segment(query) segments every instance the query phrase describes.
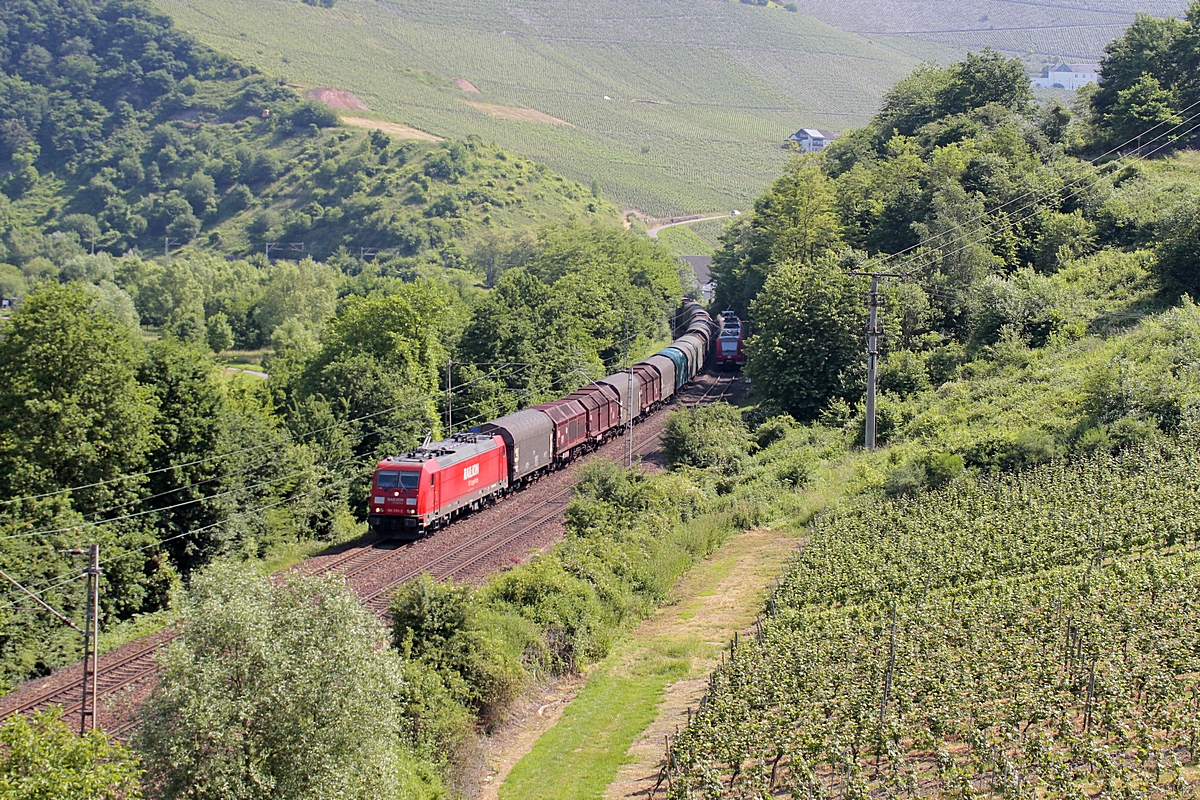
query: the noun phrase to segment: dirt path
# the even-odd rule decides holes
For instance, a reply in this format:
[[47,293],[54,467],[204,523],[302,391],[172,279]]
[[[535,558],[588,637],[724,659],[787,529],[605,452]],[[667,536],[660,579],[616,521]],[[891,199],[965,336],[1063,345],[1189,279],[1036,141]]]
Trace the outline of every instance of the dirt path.
[[334,109],[370,111],[369,107],[358,98],[354,93],[342,89],[326,87],[316,87],[305,92],[305,97],[309,99],[315,99]]
[[[575,738],[595,739],[610,722],[604,716],[644,712],[651,722],[622,747],[625,764],[602,780],[610,781],[604,796],[610,798],[645,797],[656,781],[663,752],[663,736],[686,723],[687,707],[696,707],[710,671],[717,664],[735,630],[744,632],[752,625],[767,590],[798,542],[795,533],[778,531],[751,531],[733,537],[718,551],[679,580],[673,590],[674,603],[660,609],[642,623],[610,657],[591,671],[586,681],[542,689],[526,703],[509,727],[489,743],[489,778],[485,781],[480,800],[496,800],[506,777],[522,758],[529,757],[532,764],[570,762],[580,754],[552,752],[552,745],[539,744],[540,736],[559,725],[569,726]],[[662,691],[645,693],[645,708],[631,708],[632,703],[595,714],[577,713],[564,722],[562,714],[587,688],[656,670],[667,661],[673,677]],[[521,786],[505,787],[505,797],[526,798]]]
[[680,589],[693,591],[693,595],[676,606],[663,609],[645,622],[636,635],[651,640],[689,640],[707,646],[697,650],[689,675],[667,686],[658,705],[656,719],[634,742],[627,752],[627,762],[603,795],[607,798],[646,797],[657,780],[664,753],[664,736],[686,726],[688,707],[696,708],[707,683],[708,675],[716,666],[734,631],[745,633],[753,624],[768,590],[795,549],[798,539],[793,532],[751,531],[732,539],[713,559],[713,563],[684,578]]
[[468,105],[486,113],[494,118],[518,121],[535,122],[575,127],[573,124],[532,108],[514,107],[471,101],[463,101]]
[[443,140],[436,136],[414,128],[396,123],[364,118],[348,116],[341,117],[343,123],[350,126],[371,129],[377,129],[402,139],[409,139],[438,142]]

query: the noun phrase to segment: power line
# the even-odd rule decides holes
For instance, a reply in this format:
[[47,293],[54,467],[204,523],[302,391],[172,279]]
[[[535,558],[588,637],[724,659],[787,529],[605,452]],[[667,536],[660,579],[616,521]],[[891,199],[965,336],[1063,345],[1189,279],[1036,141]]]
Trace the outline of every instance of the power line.
[[[198,529],[193,529],[161,539],[154,543],[130,552],[139,552],[194,533],[199,533],[212,529],[248,512],[233,512],[229,517]],[[32,588],[47,591],[78,579],[82,575],[72,575],[68,573],[63,573],[36,584],[32,584]],[[357,461],[359,467],[369,465],[374,459],[370,457],[364,459],[352,458],[334,465],[339,466]],[[328,488],[352,481],[360,476],[352,475],[344,480],[329,484],[323,488]],[[479,413],[464,421],[468,423],[474,422],[483,418],[485,414]],[[231,492],[244,491],[258,487],[244,487]],[[302,495],[291,495],[283,499],[284,502]],[[296,470],[276,480],[295,474],[304,470]],[[279,504],[272,504],[264,508],[272,507]],[[261,508],[255,510],[265,510]]]
[[[876,260],[882,266],[887,265],[893,259],[924,246],[929,246],[934,242],[960,228],[964,228],[974,222],[987,219],[990,215],[1014,203],[1032,196],[1040,190],[1033,188],[1001,204],[943,232]],[[1074,169],[1063,176],[1064,180],[1074,173],[1084,173],[1095,172],[1098,166],[1098,162],[1121,151],[1131,145],[1137,143],[1140,151],[1142,139],[1153,131],[1170,121],[1164,121],[1157,124],[1090,160],[1080,162]],[[1200,116],[1195,114],[1151,138],[1147,144],[1168,135]],[[1180,116],[1200,105],[1200,99],[1179,111]],[[1054,192],[1072,185],[1088,175],[1082,175],[1065,183]],[[1033,204],[1028,204],[1017,210],[1024,211],[1037,203],[1036,199]],[[1151,153],[1157,152],[1161,146]],[[1194,128],[1183,134],[1190,133]],[[1140,152],[1137,157],[1141,158]]]
[[[438,399],[441,393],[427,393],[406,400],[400,404],[354,418],[340,421],[328,426],[282,437],[270,442],[163,467],[138,473],[130,473],[87,484],[64,488],[40,494],[7,499],[0,502],[0,507],[26,501],[37,500],[141,477],[146,477],[168,471],[229,458],[239,454],[273,448],[291,441],[296,441],[346,425],[372,418],[424,402]],[[503,369],[508,363],[502,363],[500,367],[487,374],[458,385],[454,388],[459,389],[487,379]],[[195,485],[190,484],[178,490]],[[490,364],[499,362],[483,362]]]
[[[199,503],[203,503],[245,491],[249,491],[281,481],[308,470],[306,465],[253,485],[239,487],[222,492],[193,499],[167,506],[152,508],[116,517],[87,521],[74,525],[56,528],[43,529],[0,537],[0,541],[42,535],[49,535],[74,531],[120,522],[153,514],[171,511]],[[343,465],[355,459],[347,459],[329,466],[330,470]]]

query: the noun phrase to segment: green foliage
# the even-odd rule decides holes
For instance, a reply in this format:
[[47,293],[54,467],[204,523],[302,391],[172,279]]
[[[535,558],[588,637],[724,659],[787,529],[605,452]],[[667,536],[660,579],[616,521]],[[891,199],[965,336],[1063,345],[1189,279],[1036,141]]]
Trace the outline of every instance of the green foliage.
[[6,497],[45,493],[68,486],[95,484],[77,509],[87,512],[115,499],[126,499],[137,486],[136,481],[121,476],[139,471],[154,443],[148,428],[154,412],[147,390],[138,384],[136,374],[138,350],[135,332],[104,310],[79,285],[51,286],[29,296],[0,330],[0,382],[5,388],[0,400],[0,492]]
[[1180,202],[1163,224],[1163,234],[1158,245],[1156,262],[1154,268],[1168,289],[1174,292],[1182,291],[1195,295],[1200,294],[1200,200],[1193,198]]
[[[491,409],[504,410],[557,398],[656,348],[668,335],[666,318],[682,292],[676,263],[664,249],[635,234],[600,225],[570,225],[545,228],[519,261],[497,278],[494,288],[475,305],[458,343],[459,359],[494,367],[511,364],[493,385],[475,385],[466,410],[477,416]],[[463,383],[483,377],[460,367],[457,382]]]
[[520,691],[525,678],[520,660],[494,632],[481,625],[478,618],[480,610],[476,608],[468,588],[435,581],[428,576],[423,576],[403,586],[393,598],[389,608],[392,624],[392,644],[404,657],[427,665],[441,675],[455,699],[470,709],[489,727],[503,720],[508,707]]
[[722,246],[714,257],[712,271],[717,285],[716,306],[745,312],[768,278],[780,264],[791,262],[814,264],[842,247],[842,224],[835,212],[836,187],[821,170],[819,162],[811,156],[794,156],[781,177],[755,202],[754,213],[731,226],[722,237]]
[[1108,45],[1101,63],[1104,81],[1090,98],[1097,147],[1141,146],[1144,133],[1147,140],[1165,137],[1166,142],[1178,138],[1179,131],[1170,130],[1186,116],[1182,110],[1193,106],[1200,97],[1200,86],[1195,82],[1197,44],[1200,40],[1200,7],[1193,2],[1182,19],[1160,19],[1140,14],[1123,35]]
[[798,419],[813,419],[832,398],[848,396],[858,384],[861,367],[860,325],[862,316],[859,294],[853,281],[836,265],[827,262],[819,266],[783,265],[774,272],[751,307],[751,336],[747,342],[747,362],[745,370],[757,395],[774,400],[783,409]]
[[750,434],[737,409],[724,402],[679,409],[672,413],[666,423],[663,434],[663,450],[670,464],[675,467],[686,466],[710,469],[718,474],[729,475],[739,472],[743,461],[750,452],[751,442]]
[[[241,255],[310,253],[326,260],[342,246],[392,262],[385,270],[410,276],[422,266],[450,267],[455,247],[482,238],[495,224],[532,226],[547,220],[616,218],[615,208],[528,161],[513,157],[473,136],[438,147],[407,142],[396,148],[386,136],[341,129],[336,111],[315,100],[303,100],[282,84],[217,55],[179,34],[167,19],[117,0],[86,8],[54,0],[23,0],[0,16],[0,90],[0,160],[13,162],[5,182],[3,244],[17,267],[42,256],[56,265],[85,250],[114,253],[173,251],[190,244]],[[185,338],[203,339],[194,319],[183,320]],[[74,80],[81,64],[93,72],[91,79]],[[259,345],[272,335],[273,325],[262,332]]]
[[137,759],[123,744],[113,741],[100,729],[93,729],[80,738],[61,722],[61,709],[54,708],[35,713],[31,719],[19,713],[10,715],[0,728],[0,796],[8,800],[57,800],[62,797],[77,800],[139,800],[142,796],[139,779],[140,771]]
[[[1135,249],[1154,246],[1161,303],[1196,290],[1195,159],[1187,154],[1159,162],[1116,162],[1082,177],[1081,162],[1067,152],[1082,145],[1081,125],[1060,105],[1032,108],[1027,79],[1019,62],[986,50],[945,68],[923,64],[885,96],[882,109],[864,128],[843,134],[817,157],[796,161],[755,205],[754,213],[729,226],[714,259],[718,303],[750,310],[755,335],[748,344],[748,372],[759,398],[806,420],[816,419],[833,400],[854,401],[861,370],[855,333],[863,313],[841,271],[886,269],[900,274],[882,281],[884,341],[880,385],[893,401],[916,397],[956,376],[970,356],[1011,365],[1057,339],[1075,339],[1108,323],[1155,307],[1143,269],[1148,255]],[[1149,80],[1160,80],[1162,92],[1182,92],[1178,66],[1157,66],[1156,78],[1132,74],[1133,66],[1153,63],[1130,53],[1154,50],[1153,37],[1166,37],[1160,51],[1186,61],[1179,42],[1189,41],[1191,22],[1167,23],[1141,19],[1110,50],[1113,60],[1127,59],[1128,84],[1117,91],[1108,80],[1093,99],[1093,127],[1119,124],[1100,118],[1132,104],[1150,114]],[[1069,436],[1052,435],[1058,444],[1043,448],[1035,431],[1018,443],[1024,423],[999,436],[1005,442],[967,459],[978,464],[1029,463],[1059,452]],[[823,252],[780,253],[780,242],[808,240],[819,219],[830,237]],[[1120,263],[1127,279],[1111,281],[1096,274]],[[881,405],[887,426],[906,424],[902,416],[891,419],[890,399]],[[782,213],[789,199],[819,198],[793,207],[810,213]],[[781,275],[792,254],[806,272]],[[1140,127],[1150,118],[1121,122]]]
[[421,577],[403,587],[392,601],[393,643],[408,664],[434,674],[442,686],[488,727],[503,719],[518,689],[533,676],[577,671],[606,654],[616,631],[643,618],[655,605],[664,601],[677,577],[721,543],[731,530],[729,514],[708,514],[708,503],[700,489],[675,476],[651,475],[600,460],[586,466],[567,512],[568,537],[549,552],[492,578],[478,591]]
[[157,687],[144,706],[135,745],[148,765],[146,785],[154,795],[208,798],[444,797],[437,775],[413,769],[415,756],[438,765],[453,755],[437,724],[421,725],[422,710],[438,701],[423,694],[431,688],[410,680],[396,653],[382,646],[385,631],[338,581],[296,578],[278,585],[241,568],[212,568],[193,583],[180,638],[169,647]]

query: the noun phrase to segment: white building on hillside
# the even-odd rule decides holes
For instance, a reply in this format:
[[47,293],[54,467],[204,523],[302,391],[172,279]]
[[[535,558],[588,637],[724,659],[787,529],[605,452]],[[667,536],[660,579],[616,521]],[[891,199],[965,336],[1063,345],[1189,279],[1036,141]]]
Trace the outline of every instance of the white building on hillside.
[[1078,63],[1074,64],[1060,63],[1053,67],[1046,67],[1041,76],[1031,76],[1031,82],[1033,86],[1048,88],[1060,88],[1075,91],[1088,83],[1100,83],[1100,65],[1088,63]]
[[801,129],[789,137],[790,141],[795,142],[802,152],[816,152],[822,150],[837,137],[839,133],[815,129]]

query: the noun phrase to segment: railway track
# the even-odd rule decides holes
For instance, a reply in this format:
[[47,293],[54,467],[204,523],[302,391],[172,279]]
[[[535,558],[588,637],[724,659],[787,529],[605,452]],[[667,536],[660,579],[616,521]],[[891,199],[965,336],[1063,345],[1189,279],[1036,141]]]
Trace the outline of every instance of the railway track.
[[[565,486],[483,535],[471,538],[387,577],[383,585],[358,591],[365,606],[378,616],[385,616],[394,587],[426,572],[440,580],[455,577],[560,517],[573,494],[574,486]],[[97,693],[102,700],[153,679],[157,671],[156,654],[178,635],[178,631],[169,628],[146,643],[118,656],[104,655],[97,681]],[[323,562],[310,569],[302,566],[297,570],[304,574],[342,574],[353,590],[357,579],[385,566],[387,562],[406,551],[409,543],[382,543],[373,541],[350,549],[332,560]],[[62,705],[65,720],[79,715],[82,707],[78,677],[64,685],[52,685],[4,709],[2,714],[26,713],[51,705]],[[736,382],[736,375],[720,377],[707,386],[698,398],[680,396],[676,403],[690,407],[718,401],[728,396]],[[641,457],[657,447],[662,431],[664,417],[657,414],[649,420],[653,429],[638,437],[636,428],[633,452]],[[114,736],[123,737],[135,727],[136,719],[122,718],[106,726]]]
[[[438,580],[456,577],[470,567],[492,555],[544,525],[558,519],[568,504],[574,490],[574,486],[568,486],[541,501],[538,505],[515,518],[499,531],[500,535],[490,534],[470,539],[414,568],[399,573],[385,585],[364,595],[363,601],[378,617],[386,616],[392,589],[426,572]],[[702,395],[690,404],[681,399],[679,403],[693,407],[709,402],[718,402],[729,394],[736,382],[736,375],[720,378],[707,387]],[[662,431],[660,429],[634,442],[634,454],[641,456],[658,445]]]

